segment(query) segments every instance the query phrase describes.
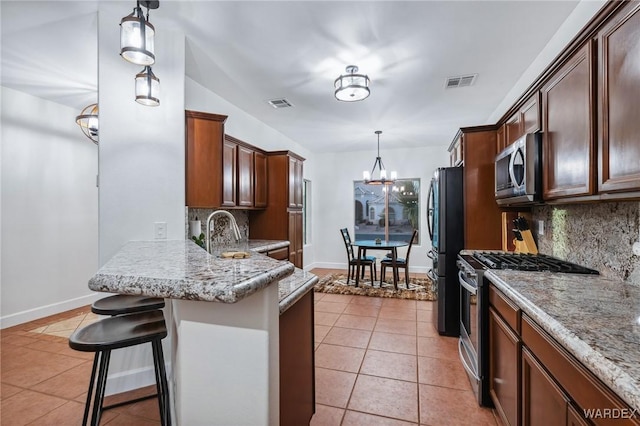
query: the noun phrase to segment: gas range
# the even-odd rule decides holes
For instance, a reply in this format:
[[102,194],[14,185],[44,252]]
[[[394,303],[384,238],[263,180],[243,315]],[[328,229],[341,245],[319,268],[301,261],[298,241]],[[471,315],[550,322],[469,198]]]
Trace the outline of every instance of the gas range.
[[471,257],[488,269],[505,269],[526,271],[543,272],[575,273],[580,274],[599,274],[598,271],[554,257],[542,254],[530,254],[495,251],[467,251],[460,254],[465,261]]

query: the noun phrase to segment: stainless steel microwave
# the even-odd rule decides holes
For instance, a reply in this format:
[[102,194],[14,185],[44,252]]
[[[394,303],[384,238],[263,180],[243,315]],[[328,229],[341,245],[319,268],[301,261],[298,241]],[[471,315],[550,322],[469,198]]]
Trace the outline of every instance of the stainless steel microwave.
[[523,136],[508,146],[496,156],[495,165],[495,192],[496,202],[501,205],[517,205],[534,204],[542,200],[542,169],[541,165],[542,151],[541,133],[531,133]]

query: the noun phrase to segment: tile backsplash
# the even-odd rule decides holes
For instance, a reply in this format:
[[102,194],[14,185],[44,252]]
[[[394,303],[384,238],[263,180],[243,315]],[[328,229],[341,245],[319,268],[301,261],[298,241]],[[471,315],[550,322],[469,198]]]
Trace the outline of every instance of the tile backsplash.
[[533,230],[537,229],[537,221],[544,221],[544,236],[537,235],[538,247],[541,253],[551,255],[598,270],[604,277],[617,278],[640,285],[640,256],[634,255],[632,251],[633,244],[640,241],[640,202],[614,202],[606,203],[563,205],[547,205],[533,208],[532,216],[534,223]]
[[[215,223],[211,233],[211,241],[214,246],[223,246],[233,244],[234,238],[229,226],[229,218],[222,216],[216,216]],[[187,207],[187,220],[185,232],[188,239],[192,237],[189,231],[189,222],[196,220],[200,220],[201,224],[201,232],[205,234],[206,228],[206,220],[212,212],[220,209],[200,209]],[[241,234],[245,240],[249,234],[249,222],[248,211],[244,210],[228,210],[235,218]]]

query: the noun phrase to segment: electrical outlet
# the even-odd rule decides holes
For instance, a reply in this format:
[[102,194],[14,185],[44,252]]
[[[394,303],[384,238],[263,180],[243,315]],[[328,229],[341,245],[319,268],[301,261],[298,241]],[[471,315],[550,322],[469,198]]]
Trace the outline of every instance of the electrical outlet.
[[542,220],[538,220],[538,235],[544,235],[545,229],[545,222]]
[[166,239],[167,237],[167,223],[165,222],[155,222],[154,225],[154,233],[155,239]]

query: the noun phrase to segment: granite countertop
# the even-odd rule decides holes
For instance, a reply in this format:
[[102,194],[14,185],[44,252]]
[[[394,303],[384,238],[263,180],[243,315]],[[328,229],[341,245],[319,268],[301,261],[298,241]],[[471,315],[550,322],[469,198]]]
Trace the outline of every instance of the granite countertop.
[[296,268],[293,274],[279,282],[280,315],[292,306],[303,296],[313,289],[313,288],[318,281],[318,277],[308,272],[298,268]]
[[274,281],[283,279],[294,272],[294,265],[288,262],[281,262],[257,253],[246,259],[222,259],[211,255],[190,240],[163,240],[159,241],[130,241],[89,280],[90,290],[123,294],[145,295],[158,297],[228,303],[234,303],[266,287]]
[[590,275],[502,270],[487,270],[484,276],[490,280],[526,313],[633,408],[640,409],[640,286],[596,275]]
[[291,244],[286,240],[260,240],[248,239],[248,249],[259,253],[263,253],[274,250],[287,247]]

